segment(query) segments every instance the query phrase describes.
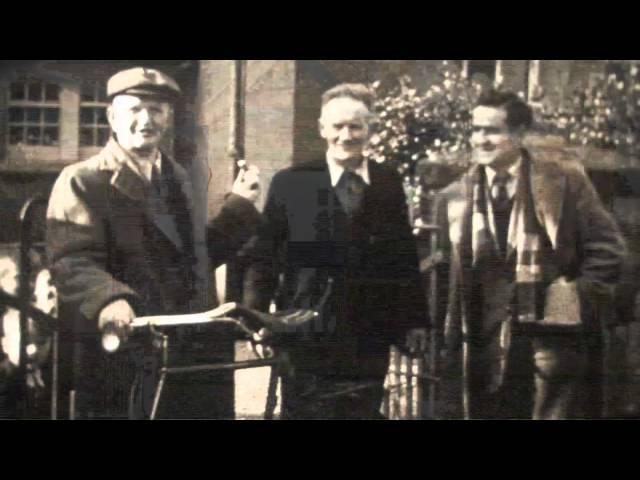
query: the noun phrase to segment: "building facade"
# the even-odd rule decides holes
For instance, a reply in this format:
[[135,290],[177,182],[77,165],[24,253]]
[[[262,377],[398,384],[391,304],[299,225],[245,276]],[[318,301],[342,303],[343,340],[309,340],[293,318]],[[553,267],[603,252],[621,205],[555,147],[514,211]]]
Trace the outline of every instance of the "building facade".
[[[324,145],[317,131],[321,92],[340,82],[375,82],[392,85],[403,75],[411,76],[417,89],[424,89],[436,79],[441,60],[203,60],[51,61],[3,61],[0,65],[0,220],[7,228],[0,230],[0,242],[17,242],[17,212],[26,199],[37,193],[46,195],[63,166],[91,157],[104,145],[110,133],[106,117],[105,85],[108,78],[118,70],[135,66],[158,68],[175,77],[184,93],[176,107],[172,139],[165,147],[191,171],[198,200],[197,221],[204,222],[216,214],[235,174],[234,158],[240,155],[259,167],[262,173],[263,202],[273,173],[293,162],[303,162],[323,155]],[[450,60],[471,78],[482,77],[489,81],[498,80],[507,88],[530,95],[543,90],[548,101],[559,105],[574,89],[587,87],[611,68],[611,62],[594,60]],[[232,158],[228,147],[239,143],[244,148]]]

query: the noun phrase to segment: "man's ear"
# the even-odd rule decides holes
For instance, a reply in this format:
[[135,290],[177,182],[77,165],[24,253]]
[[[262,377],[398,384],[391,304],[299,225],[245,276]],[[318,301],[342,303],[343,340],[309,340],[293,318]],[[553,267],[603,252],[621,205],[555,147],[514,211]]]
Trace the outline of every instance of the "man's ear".
[[109,105],[106,110],[107,118],[108,122],[111,127],[112,130],[112,132],[114,128],[113,127],[114,120],[113,119],[114,115],[113,110],[111,105]]
[[509,131],[512,138],[516,140],[516,142],[521,144],[523,141],[526,133],[526,129],[524,126],[520,126],[516,128]]
[[366,126],[368,134],[369,139],[374,132],[374,128],[377,123],[379,119],[377,115],[373,112],[371,112],[367,115],[366,120]]
[[320,137],[326,139],[326,135],[322,118],[319,118],[318,121],[318,129]]

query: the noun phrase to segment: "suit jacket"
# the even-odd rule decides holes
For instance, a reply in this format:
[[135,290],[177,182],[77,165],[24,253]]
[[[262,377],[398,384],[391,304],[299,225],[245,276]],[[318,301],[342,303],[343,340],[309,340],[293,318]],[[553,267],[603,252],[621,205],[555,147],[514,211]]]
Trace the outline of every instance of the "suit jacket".
[[[571,289],[564,287],[568,283],[575,283],[581,308],[572,310],[579,313],[580,319],[568,319],[568,324],[579,325],[577,332],[601,332],[597,312],[602,300],[610,297],[616,284],[625,254],[625,243],[615,222],[606,210],[580,164],[570,159],[560,162],[548,159],[540,152],[526,152],[531,160],[531,187],[536,217],[547,235],[553,252],[551,258],[558,279],[550,279],[555,298],[570,298]],[[448,281],[442,283],[441,298],[447,298],[446,318],[444,322],[445,338],[450,353],[460,352],[465,339],[469,339],[469,332],[486,336],[496,327],[483,318],[476,301],[478,294],[472,286],[472,269],[470,260],[461,247],[462,233],[471,219],[473,179],[479,167],[475,166],[460,179],[441,192],[436,203],[436,219],[442,230],[441,243],[447,262]],[[467,349],[464,364],[468,369],[479,363],[473,357],[473,349]],[[500,303],[505,307],[505,315],[510,315],[511,298],[501,298]],[[464,371],[464,379],[467,386],[469,371]],[[484,285],[484,291],[492,291],[491,285]],[[550,328],[542,324],[541,328]]]
[[55,184],[50,198],[47,219],[47,248],[53,279],[60,295],[62,318],[73,318],[77,329],[92,331],[97,327],[97,316],[103,307],[120,297],[128,300],[138,315],[182,313],[203,307],[195,295],[198,283],[206,274],[207,252],[214,265],[221,263],[249,238],[260,214],[248,200],[232,196],[219,215],[206,230],[194,228],[191,216],[193,203],[191,185],[185,170],[163,153],[161,181],[164,193],[158,194],[136,173],[129,157],[113,138],[98,155],[64,169]]
[[246,274],[245,303],[264,310],[276,295],[280,308],[308,308],[316,306],[332,281],[331,292],[318,320],[309,330],[305,339],[300,345],[309,366],[314,365],[326,373],[344,371],[344,366],[357,367],[353,359],[369,356],[386,359],[389,344],[409,327],[427,327],[425,296],[419,272],[416,246],[408,220],[406,199],[399,176],[394,171],[371,161],[369,165],[371,184],[366,187],[361,209],[351,219],[347,216],[332,186],[326,160],[291,167],[276,174],[272,182],[264,212],[266,222],[257,237],[251,256],[252,264]]

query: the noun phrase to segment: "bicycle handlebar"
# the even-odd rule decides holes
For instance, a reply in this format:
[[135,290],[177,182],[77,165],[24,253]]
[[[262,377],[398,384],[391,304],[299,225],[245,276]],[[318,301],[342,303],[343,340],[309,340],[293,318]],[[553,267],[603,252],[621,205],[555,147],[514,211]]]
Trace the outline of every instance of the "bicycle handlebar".
[[172,326],[189,325],[210,323],[224,319],[226,315],[237,309],[237,303],[231,302],[222,305],[214,309],[204,312],[192,314],[174,315],[149,316],[139,317],[134,319],[130,326],[134,329],[148,327],[148,326],[161,327]]
[[[271,314],[258,311],[234,302],[229,302],[209,311],[195,314],[173,315],[138,317],[130,324],[130,329],[137,329],[145,327],[161,327],[213,323],[232,323],[238,326],[254,340],[256,336],[261,337],[260,333],[264,328],[274,333],[298,332],[319,315],[332,292],[333,278],[329,277],[326,288],[317,305],[312,309],[293,309]],[[109,352],[115,352],[119,347],[122,339],[126,339],[126,333],[112,323],[104,326],[102,342],[104,349]]]
[[[307,309],[299,309],[270,314],[254,310],[234,302],[229,302],[209,311],[193,314],[136,317],[128,327],[129,331],[152,327],[166,327],[214,323],[230,323],[236,325],[253,339],[265,337],[259,333],[264,329],[277,333],[298,331],[319,315],[318,311]],[[108,352],[116,352],[127,335],[112,322],[103,327],[102,344],[104,349]]]

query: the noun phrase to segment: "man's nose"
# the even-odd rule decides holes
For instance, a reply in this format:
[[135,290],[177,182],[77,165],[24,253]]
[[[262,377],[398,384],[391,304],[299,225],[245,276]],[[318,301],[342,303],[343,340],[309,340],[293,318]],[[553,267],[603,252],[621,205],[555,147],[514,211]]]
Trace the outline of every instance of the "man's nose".
[[347,127],[343,127],[339,132],[339,139],[342,140],[351,140],[353,137],[351,129]]
[[147,108],[144,109],[142,109],[138,112],[137,119],[138,123],[142,126],[147,125],[151,123],[151,116]]
[[484,129],[477,129],[479,130],[475,130],[472,134],[472,142],[479,144],[485,143],[487,141],[487,137],[486,132]]

